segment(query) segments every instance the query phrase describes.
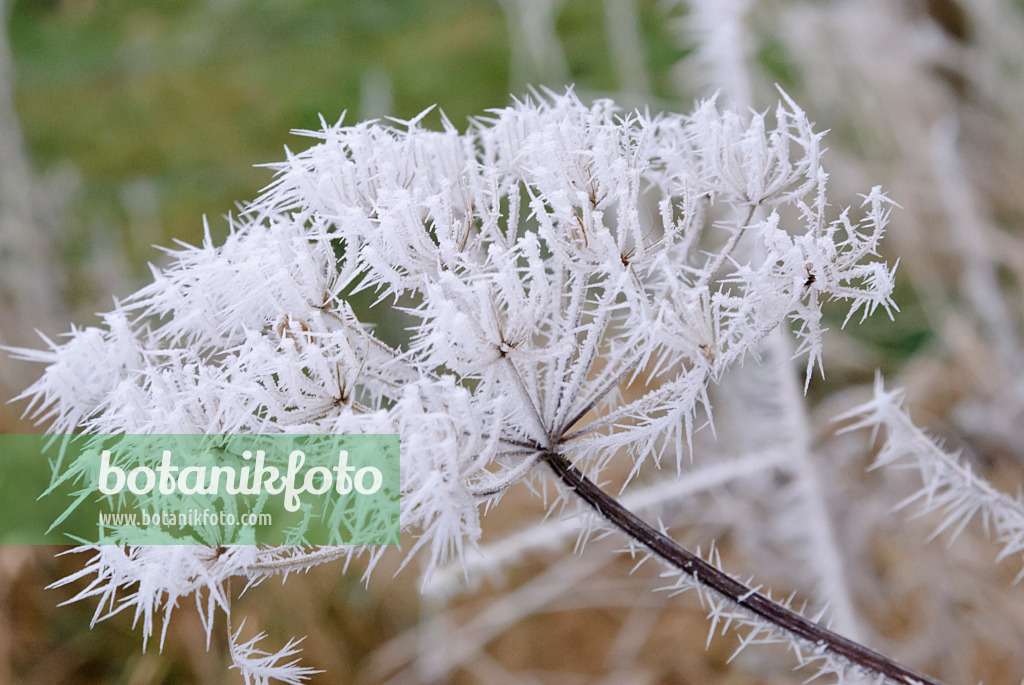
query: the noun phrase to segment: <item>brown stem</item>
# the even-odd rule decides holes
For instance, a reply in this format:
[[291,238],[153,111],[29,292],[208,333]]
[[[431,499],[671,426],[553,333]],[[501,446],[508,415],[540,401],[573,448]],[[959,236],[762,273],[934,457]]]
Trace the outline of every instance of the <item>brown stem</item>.
[[698,583],[765,620],[779,629],[809,644],[812,649],[820,647],[854,665],[884,676],[893,681],[907,685],[942,685],[941,681],[921,674],[871,649],[831,631],[758,593],[681,546],[643,521],[588,479],[562,455],[549,450],[545,454],[545,460],[561,481],[592,507],[615,527],[644,546],[664,561],[690,576]]

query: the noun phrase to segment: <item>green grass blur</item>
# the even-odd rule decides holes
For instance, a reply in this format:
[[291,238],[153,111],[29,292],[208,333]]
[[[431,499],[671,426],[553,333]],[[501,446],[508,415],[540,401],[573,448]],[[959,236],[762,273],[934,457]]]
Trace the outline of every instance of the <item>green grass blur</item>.
[[[293,129],[318,128],[320,115],[333,124],[345,111],[348,123],[379,114],[363,97],[375,79],[390,85],[390,115],[406,119],[437,103],[458,127],[469,117],[509,103],[509,40],[499,3],[489,0],[345,0],[259,0],[57,1],[21,0],[11,9],[9,31],[16,72],[16,104],[32,160],[41,174],[71,168],[78,181],[71,208],[73,215],[62,245],[72,272],[94,256],[96,232],[108,234],[102,245],[122,249],[133,278],[146,279],[145,264],[161,254],[151,245],[201,239],[203,215],[209,216],[214,237],[226,234],[224,215],[251,198],[272,179],[272,171],[254,166],[284,159],[284,146],[302,150],[310,142],[291,133]],[[566,4],[557,23],[573,83],[586,90],[613,91],[617,86],[599,3],[575,0]],[[656,91],[664,95],[669,68],[682,54],[665,28],[664,9],[652,0],[641,4],[643,33]]]

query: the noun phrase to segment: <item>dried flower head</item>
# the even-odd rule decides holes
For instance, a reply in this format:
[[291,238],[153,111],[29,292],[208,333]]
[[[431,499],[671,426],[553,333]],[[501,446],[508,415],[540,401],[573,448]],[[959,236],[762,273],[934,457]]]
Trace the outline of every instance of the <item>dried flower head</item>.
[[[785,95],[773,116],[721,112],[711,99],[690,115],[621,113],[606,99],[586,106],[571,93],[522,101],[472,122],[467,132],[426,130],[419,117],[408,122],[323,125],[314,146],[278,165],[275,182],[235,220],[226,241],[173,251],[169,267],[153,270],[153,282],[116,306],[100,327],[72,331],[69,341],[22,355],[49,364],[42,378],[24,394],[55,433],[81,429],[97,433],[398,432],[402,439],[402,526],[415,540],[408,553],[424,550],[428,570],[460,555],[480,537],[484,507],[542,462],[556,463],[564,480],[603,469],[612,459],[684,458],[699,413],[710,414],[707,386],[792,320],[810,369],[821,360],[823,299],[847,299],[851,314],[891,308],[892,270],[875,257],[892,202],[876,187],[865,196],[860,219],[845,211],[829,219],[819,134],[796,105]],[[233,574],[253,580],[372,549],[254,549],[215,556],[201,549],[100,547],[84,573],[95,577],[79,597],[100,596],[98,615],[131,608],[150,634],[156,609],[168,612],[184,594],[205,597],[204,614],[229,607],[222,585]],[[232,655],[246,677],[300,680],[309,672],[290,661],[296,646],[290,642],[275,660],[235,634]],[[388,340],[349,305],[351,294],[365,289],[377,297],[374,315],[389,308],[408,322],[408,336]],[[641,390],[621,398],[619,388],[628,382]]]

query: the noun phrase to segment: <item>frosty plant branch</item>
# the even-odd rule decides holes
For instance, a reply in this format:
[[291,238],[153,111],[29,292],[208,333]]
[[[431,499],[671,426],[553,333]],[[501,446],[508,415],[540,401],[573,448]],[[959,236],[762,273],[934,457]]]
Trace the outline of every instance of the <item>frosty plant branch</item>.
[[938,681],[916,672],[881,654],[831,631],[761,594],[730,576],[719,568],[679,545],[666,535],[654,529],[589,480],[563,457],[552,451],[546,454],[546,462],[564,484],[617,528],[661,559],[689,576],[697,583],[776,628],[804,642],[808,654],[825,651],[867,671],[906,685],[940,685]]
[[[912,672],[823,629],[690,554],[648,526],[590,481],[612,463],[624,463],[633,475],[671,461],[684,479],[694,431],[712,418],[708,387],[757,350],[772,332],[792,324],[810,370],[821,361],[823,300],[846,300],[852,314],[891,308],[892,270],[876,257],[892,203],[877,186],[864,196],[859,218],[849,209],[827,217],[827,175],[821,167],[820,134],[786,95],[773,114],[723,112],[710,100],[688,115],[621,114],[609,100],[584,105],[570,92],[495,110],[460,133],[444,119],[440,132],[409,122],[322,125],[316,145],[278,165],[276,181],[233,222],[225,243],[184,248],[143,288],[104,316],[104,326],[72,331],[69,339],[44,351],[19,350],[21,357],[48,364],[41,380],[24,393],[31,411],[57,432],[134,433],[398,433],[401,437],[401,523],[407,535],[406,561],[422,556],[426,575],[450,561],[460,562],[481,537],[483,515],[496,516],[507,488],[552,469],[564,486],[561,499],[593,506],[627,537],[678,570],[681,585],[705,587],[714,620],[750,628],[742,642],[782,640],[825,673],[866,673],[909,684]],[[147,637],[183,596],[206,597],[206,616],[226,602],[219,584],[235,575],[254,581],[365,553],[375,562],[382,548],[236,548],[214,555],[202,550],[96,547],[87,569],[68,580],[91,579],[75,598],[98,597],[97,617],[132,608]],[[294,643],[272,656],[232,635],[236,666],[258,683],[266,672],[299,683],[307,672],[293,663]],[[348,304],[358,289],[376,294],[375,311],[405,317],[409,335],[385,335]]]
[[[972,470],[959,454],[946,453],[937,442],[914,424],[903,407],[903,390],[885,390],[882,377],[878,373],[875,382],[873,399],[841,416],[836,420],[857,419],[842,430],[847,431],[870,427],[875,433],[884,428],[885,438],[876,456],[873,468],[910,466],[918,471],[923,484],[915,494],[900,503],[900,508],[915,505],[924,513],[941,512],[946,516],[932,535],[938,535],[948,530],[954,539],[975,517],[982,519],[986,531],[1002,548],[999,559],[1024,554],[1024,503],[1019,495],[1015,498],[998,490]],[[1016,578],[1017,583],[1024,577],[1023,569]]]

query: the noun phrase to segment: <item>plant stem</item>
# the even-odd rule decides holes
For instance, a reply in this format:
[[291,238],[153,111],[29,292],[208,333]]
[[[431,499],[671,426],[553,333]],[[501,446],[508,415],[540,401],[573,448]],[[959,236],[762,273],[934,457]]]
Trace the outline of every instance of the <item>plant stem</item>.
[[758,593],[683,547],[642,520],[587,478],[562,455],[550,450],[545,453],[545,461],[559,479],[616,528],[643,545],[659,558],[683,572],[708,589],[761,618],[784,632],[807,643],[812,650],[820,647],[852,664],[905,685],[943,685],[940,681],[921,674],[867,647],[831,631]]

